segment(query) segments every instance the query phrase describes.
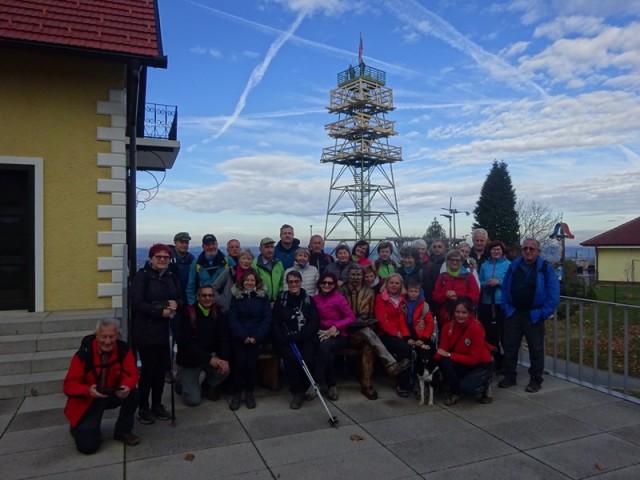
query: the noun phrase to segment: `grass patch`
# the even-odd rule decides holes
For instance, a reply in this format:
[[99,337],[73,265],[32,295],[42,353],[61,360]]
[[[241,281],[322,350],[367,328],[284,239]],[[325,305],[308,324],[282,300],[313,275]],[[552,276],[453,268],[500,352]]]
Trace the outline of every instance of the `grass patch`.
[[[558,358],[590,367],[596,366],[600,370],[608,371],[610,360],[613,373],[624,374],[624,366],[625,314],[628,322],[627,340],[628,372],[631,377],[640,378],[640,308],[579,302],[563,299],[554,320],[556,324],[556,345]],[[553,327],[549,325],[546,353],[551,356],[554,352]]]

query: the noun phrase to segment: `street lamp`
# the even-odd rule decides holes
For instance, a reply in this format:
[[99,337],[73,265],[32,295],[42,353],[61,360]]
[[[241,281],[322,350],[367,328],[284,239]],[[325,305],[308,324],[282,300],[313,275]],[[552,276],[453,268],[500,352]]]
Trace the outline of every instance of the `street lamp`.
[[[456,209],[452,208],[452,196],[450,199],[449,208],[440,208],[449,212],[450,216],[445,214],[440,215],[450,218],[450,248],[452,245],[452,241],[456,239],[456,215],[462,213],[466,214],[467,216],[471,215],[469,211],[463,211]],[[453,240],[451,238],[451,216],[453,221]]]

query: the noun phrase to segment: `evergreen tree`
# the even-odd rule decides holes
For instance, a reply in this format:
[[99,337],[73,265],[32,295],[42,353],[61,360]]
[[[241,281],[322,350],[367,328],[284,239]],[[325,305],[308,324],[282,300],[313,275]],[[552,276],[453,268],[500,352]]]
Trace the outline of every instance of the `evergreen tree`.
[[435,240],[446,239],[447,237],[446,231],[438,221],[435,216],[432,222],[427,229],[423,239],[429,243]]
[[483,185],[474,212],[475,221],[473,228],[483,228],[487,230],[490,239],[502,240],[507,246],[519,244],[519,220],[516,208],[516,194],[505,162],[494,161],[491,169]]

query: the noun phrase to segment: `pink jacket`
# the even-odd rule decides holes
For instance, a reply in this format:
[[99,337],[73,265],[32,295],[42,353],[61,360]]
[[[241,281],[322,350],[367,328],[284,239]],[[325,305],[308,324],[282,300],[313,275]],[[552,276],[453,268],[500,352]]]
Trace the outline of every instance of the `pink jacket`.
[[347,326],[355,321],[355,315],[353,311],[350,307],[345,297],[336,289],[328,295],[319,293],[313,296],[319,315],[319,323],[320,329],[324,330],[328,329],[332,326],[336,326],[342,336],[347,336]]

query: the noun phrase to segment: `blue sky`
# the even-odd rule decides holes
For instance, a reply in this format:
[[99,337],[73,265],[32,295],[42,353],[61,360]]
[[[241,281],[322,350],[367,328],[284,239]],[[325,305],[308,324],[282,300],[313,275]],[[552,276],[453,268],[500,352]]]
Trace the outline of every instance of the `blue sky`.
[[[216,234],[221,242],[235,236],[245,245],[255,245],[262,236],[277,236],[280,224],[292,223],[300,240],[307,243],[311,224],[314,232],[323,234],[331,174],[331,165],[319,163],[322,149],[334,145],[323,126],[338,119],[327,112],[330,90],[336,87],[336,74],[357,62],[359,36],[362,32],[365,63],[385,71],[396,109],[386,117],[395,121],[397,134],[389,143],[403,148],[403,161],[393,165],[403,234],[421,235],[435,216],[447,229],[447,220],[440,216],[452,196],[454,208],[472,211],[493,160],[506,161],[519,199],[544,203],[561,214],[576,236],[576,244],[639,215],[640,153],[640,0],[511,0],[505,1],[407,0],[159,0],[164,49],[169,59],[168,70],[149,69],[147,101],[178,105],[181,150],[174,168],[168,171],[153,200],[141,205],[138,215],[139,244],[171,240],[176,231],[189,230],[196,244],[207,231]],[[474,217],[457,216],[458,235],[468,234]],[[140,185],[151,186],[154,182],[143,173],[139,175]]]

